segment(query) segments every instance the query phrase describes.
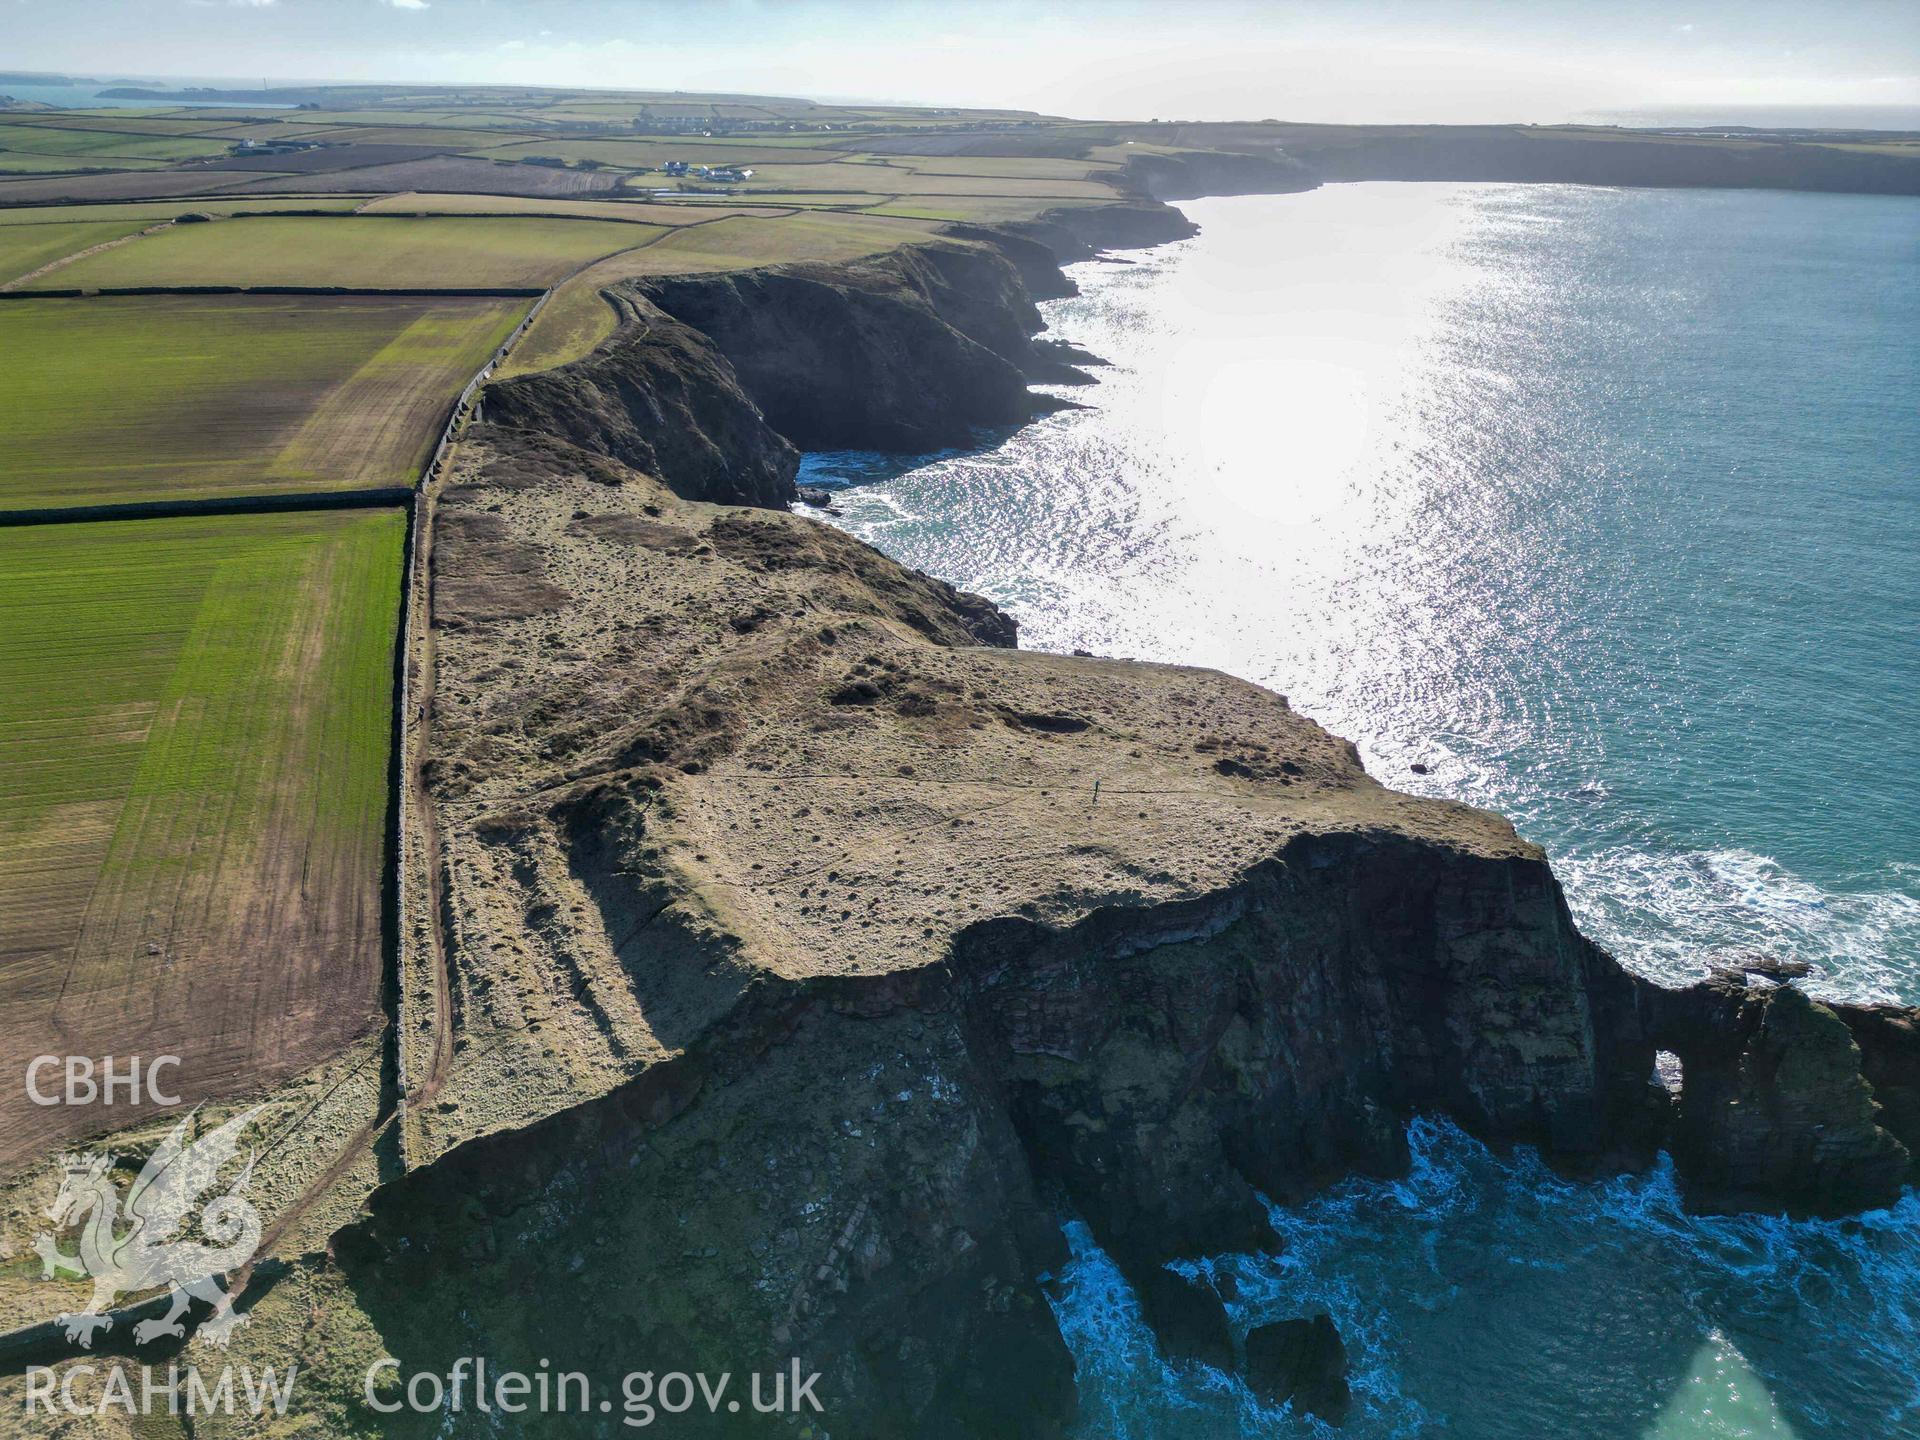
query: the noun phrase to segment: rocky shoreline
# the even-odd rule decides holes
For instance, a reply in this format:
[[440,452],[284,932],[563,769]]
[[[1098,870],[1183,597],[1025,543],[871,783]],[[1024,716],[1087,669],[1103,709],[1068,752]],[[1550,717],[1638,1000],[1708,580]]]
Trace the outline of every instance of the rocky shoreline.
[[[1071,362],[1034,339],[1033,294],[1061,294],[1060,261],[1191,232],[1179,213],[1146,202],[954,237],[866,262],[639,282],[620,291],[621,333],[586,361],[493,385],[440,490],[431,605],[439,670],[427,777],[440,812],[458,1044],[418,1168],[376,1191],[365,1219],[335,1237],[331,1266],[405,1369],[438,1368],[481,1345],[504,1366],[562,1347],[577,1368],[773,1369],[795,1354],[820,1371],[833,1435],[1060,1436],[1072,1421],[1074,1371],[1044,1293],[1064,1254],[1056,1217],[1073,1210],[1129,1276],[1169,1354],[1232,1364],[1243,1350],[1266,1392],[1338,1410],[1337,1343],[1313,1328],[1235,1340],[1218,1297],[1160,1268],[1169,1258],[1274,1245],[1261,1196],[1292,1201],[1350,1173],[1396,1174],[1409,1116],[1444,1113],[1490,1143],[1534,1145],[1568,1174],[1604,1175],[1671,1151],[1693,1205],[1831,1215],[1890,1203],[1914,1177],[1920,1146],[1920,1013],[1820,1004],[1774,976],[1738,974],[1671,991],[1632,975],[1576,931],[1546,859],[1497,815],[1384,790],[1352,750],[1267,692],[1214,672],[1017,651],[1006,615],[785,509],[800,446],[925,449],[1034,413],[1026,384]],[[1678,1094],[1653,1080],[1658,1051],[1679,1057]]]

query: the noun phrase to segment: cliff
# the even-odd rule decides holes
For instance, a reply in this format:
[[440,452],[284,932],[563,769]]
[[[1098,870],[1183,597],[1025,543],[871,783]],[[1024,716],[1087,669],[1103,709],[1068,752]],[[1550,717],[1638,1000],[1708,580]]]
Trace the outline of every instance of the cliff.
[[[968,443],[977,428],[1013,426],[1059,404],[1028,391],[1031,380],[1077,378],[1032,337],[1041,324],[1022,273],[1060,275],[1056,254],[1037,237],[963,229],[957,236],[846,265],[795,264],[750,271],[661,277],[627,283],[607,292],[622,315],[612,342],[568,367],[493,383],[485,392],[483,414],[497,425],[559,437],[663,479],[683,498],[760,506],[791,502],[800,449],[859,448],[919,452]],[[1159,217],[1141,231],[1162,237],[1192,232],[1175,211],[1176,227]]]
[[1653,187],[1748,188],[1920,195],[1920,161],[1898,148],[1840,147],[1814,138],[1694,136],[1598,127],[1472,126],[1361,126],[1269,124],[1257,126],[1164,127],[1145,133],[1158,142],[1221,148],[1269,159],[1278,150],[1319,182],[1382,180],[1556,183]]
[[912,452],[964,444],[975,427],[1016,425],[1036,413],[1026,370],[1039,317],[1016,270],[996,248],[948,240],[904,248],[868,262],[842,266],[792,265],[751,272],[671,277],[641,282],[650,303],[707,336],[732,365],[770,424],[804,449],[868,448]]
[[792,443],[773,429],[742,389],[731,365],[708,337],[662,312],[635,294],[615,289],[607,294],[620,313],[619,327],[610,343],[564,369],[494,381],[484,392],[483,413],[499,425],[568,439],[582,448],[669,479],[683,496],[725,503],[774,505],[792,501],[799,454]]
[[[1672,992],[1633,976],[1577,932],[1545,858],[1496,814],[1391,792],[1366,775],[1355,750],[1261,688],[1206,670],[1019,651],[1006,615],[812,520],[713,498],[778,499],[791,445],[914,443],[1020,416],[1034,315],[1020,276],[1046,241],[1030,229],[1003,247],[988,233],[861,265],[652,281],[624,293],[628,322],[607,350],[562,370],[493,387],[440,485],[431,571],[432,726],[424,781],[436,813],[454,1045],[443,1086],[411,1119],[410,1173],[381,1187],[329,1256],[260,1301],[263,1335],[296,1334],[317,1400],[347,1413],[360,1378],[337,1358],[371,1350],[444,1374],[460,1355],[532,1372],[542,1356],[608,1380],[625,1370],[816,1370],[833,1435],[1061,1436],[1074,1416],[1072,1365],[1045,1297],[1070,1208],[1128,1272],[1169,1351],[1234,1363],[1219,1300],[1158,1268],[1168,1257],[1274,1244],[1261,1196],[1293,1199],[1352,1171],[1396,1172],[1410,1115],[1443,1112],[1491,1142],[1532,1144],[1569,1173],[1606,1173],[1669,1147],[1696,1203],[1833,1213],[1888,1202],[1914,1178],[1920,1027],[1914,1011],[1834,1007],[1740,976]],[[616,1418],[523,1420],[524,1433],[621,1433]],[[1685,1067],[1678,1098],[1652,1081],[1658,1049]],[[384,1421],[382,1434],[441,1433],[439,1415]],[[685,1429],[748,1432],[727,1415]]]
[[1294,157],[1282,151],[1252,152],[1202,149],[1167,151],[1130,147],[1121,168],[1125,184],[1137,193],[1161,201],[1197,198],[1212,195],[1271,194],[1296,192],[1316,188],[1322,178]]
[[1298,127],[1280,144],[1322,180],[1508,180],[1562,184],[1624,184],[1765,190],[1828,190],[1858,194],[1920,194],[1920,164],[1909,156],[1782,140],[1731,142],[1621,131],[1556,131],[1518,125],[1483,127],[1437,126],[1340,134],[1340,127],[1325,127],[1326,137],[1308,133],[1322,127]]

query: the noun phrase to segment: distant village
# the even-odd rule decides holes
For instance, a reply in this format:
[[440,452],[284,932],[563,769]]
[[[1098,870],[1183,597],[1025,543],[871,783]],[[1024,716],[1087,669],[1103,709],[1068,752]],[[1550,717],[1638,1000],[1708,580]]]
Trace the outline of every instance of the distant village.
[[671,176],[691,177],[712,182],[725,183],[739,183],[750,179],[756,172],[750,167],[720,165],[712,166],[675,160],[665,162],[662,168],[664,173]]

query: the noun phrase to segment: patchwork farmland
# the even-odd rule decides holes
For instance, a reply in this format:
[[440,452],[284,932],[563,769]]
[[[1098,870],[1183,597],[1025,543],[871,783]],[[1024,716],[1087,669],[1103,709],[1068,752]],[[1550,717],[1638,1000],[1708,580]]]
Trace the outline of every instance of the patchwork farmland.
[[153,296],[15,300],[0,305],[0,354],[33,359],[0,367],[0,509],[21,509],[407,485],[417,476],[460,389],[526,312],[528,301],[438,297]]
[[537,216],[481,218],[386,216],[272,216],[173,226],[133,244],[101,250],[48,273],[27,288],[114,289],[132,287],[332,287],[399,290],[540,289],[582,265],[609,253],[647,243],[666,231],[607,220],[578,220]]
[[80,1055],[180,1054],[184,1092],[197,1096],[257,1086],[321,1060],[379,1021],[381,873],[387,806],[392,654],[397,624],[404,514],[394,509],[0,528],[0,972],[7,994],[0,1025],[0,1166],[60,1138],[98,1112],[26,1105],[21,1090],[27,1058],[50,1049]]

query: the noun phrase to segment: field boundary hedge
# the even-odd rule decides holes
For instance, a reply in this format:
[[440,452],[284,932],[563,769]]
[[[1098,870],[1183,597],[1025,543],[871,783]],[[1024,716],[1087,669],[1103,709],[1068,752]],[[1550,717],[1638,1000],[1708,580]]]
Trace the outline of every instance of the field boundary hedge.
[[342,491],[306,492],[110,504],[87,506],[0,510],[0,527],[99,521],[382,507],[409,504],[415,491],[413,486],[391,486]]

